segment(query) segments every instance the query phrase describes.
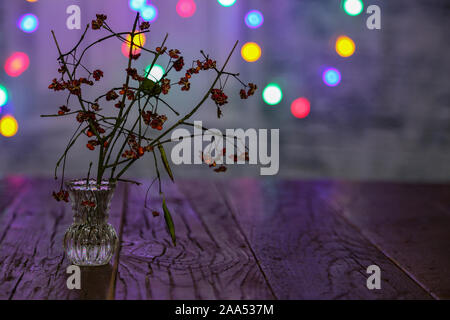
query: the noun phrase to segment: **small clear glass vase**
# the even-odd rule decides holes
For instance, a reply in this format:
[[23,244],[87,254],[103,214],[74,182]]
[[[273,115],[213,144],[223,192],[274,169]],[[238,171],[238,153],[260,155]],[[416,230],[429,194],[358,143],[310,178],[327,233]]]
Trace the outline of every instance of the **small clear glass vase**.
[[110,203],[115,190],[115,183],[104,180],[99,186],[96,180],[89,180],[88,184],[85,179],[82,180],[74,180],[67,183],[68,190],[74,216],[73,223],[66,232],[64,238],[64,249],[68,258],[73,264],[81,266],[101,266],[109,263],[115,251],[117,243],[117,235],[113,226],[108,223]]

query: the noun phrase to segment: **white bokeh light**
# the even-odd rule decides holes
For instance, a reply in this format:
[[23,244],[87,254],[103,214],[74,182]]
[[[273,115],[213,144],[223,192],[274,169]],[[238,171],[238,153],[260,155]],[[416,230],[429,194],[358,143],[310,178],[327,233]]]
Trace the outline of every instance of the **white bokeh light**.
[[[150,72],[147,77],[147,78],[156,82],[158,81],[164,76],[165,72],[164,68],[159,65],[155,64],[150,71]],[[145,70],[146,74],[151,66],[147,66]]]

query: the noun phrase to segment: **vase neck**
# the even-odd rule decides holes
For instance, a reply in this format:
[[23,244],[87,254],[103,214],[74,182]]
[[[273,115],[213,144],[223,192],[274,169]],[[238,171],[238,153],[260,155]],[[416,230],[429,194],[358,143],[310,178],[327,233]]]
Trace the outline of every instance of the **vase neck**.
[[69,188],[69,196],[71,201],[75,224],[82,224],[95,225],[107,223],[109,215],[110,202],[114,192],[114,188],[107,188],[91,190]]

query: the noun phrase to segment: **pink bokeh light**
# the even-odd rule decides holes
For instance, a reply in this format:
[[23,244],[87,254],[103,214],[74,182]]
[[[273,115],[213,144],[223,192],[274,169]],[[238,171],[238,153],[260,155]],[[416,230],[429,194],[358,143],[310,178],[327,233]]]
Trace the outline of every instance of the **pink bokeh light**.
[[30,62],[28,55],[22,52],[14,52],[6,61],[4,67],[5,70],[8,75],[12,77],[17,77],[21,75],[24,71],[26,71],[29,66]]
[[188,18],[194,15],[194,14],[196,10],[196,2],[195,4],[194,0],[179,0],[176,6],[176,10],[179,15],[184,18]]

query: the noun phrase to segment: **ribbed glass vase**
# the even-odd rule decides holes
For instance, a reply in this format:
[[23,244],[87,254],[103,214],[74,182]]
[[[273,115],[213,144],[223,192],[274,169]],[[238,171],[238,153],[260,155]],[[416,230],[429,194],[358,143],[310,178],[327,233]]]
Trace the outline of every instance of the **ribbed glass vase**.
[[67,186],[74,216],[73,223],[68,229],[65,234],[64,241],[64,246],[65,252],[68,258],[73,264],[81,266],[98,266],[108,264],[112,257],[115,251],[117,242],[117,236],[113,226],[108,223],[110,203],[115,190],[115,184],[108,181],[102,181],[100,185],[94,180],[89,180],[88,184],[85,180],[74,180],[67,183]]

